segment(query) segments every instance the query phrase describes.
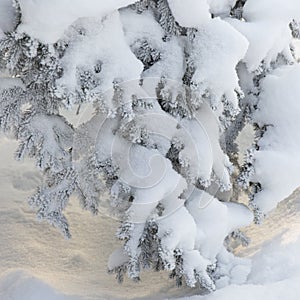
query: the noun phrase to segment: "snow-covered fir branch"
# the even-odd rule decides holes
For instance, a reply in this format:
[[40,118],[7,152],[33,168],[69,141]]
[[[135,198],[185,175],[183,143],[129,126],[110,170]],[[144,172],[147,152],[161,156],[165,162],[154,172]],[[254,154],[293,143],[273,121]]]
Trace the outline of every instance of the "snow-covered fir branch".
[[[97,214],[105,201],[109,202],[111,215],[119,217],[120,227],[117,235],[124,245],[110,256],[108,268],[122,282],[125,274],[137,282],[143,269],[167,270],[178,285],[199,286],[201,293],[210,292],[228,283],[241,283],[249,273],[249,262],[230,254],[232,243],[248,244],[248,240],[239,229],[254,221],[259,223],[265,215],[298,186],[300,174],[298,119],[300,109],[294,96],[300,94],[298,81],[300,70],[292,43],[294,38],[299,38],[300,5],[294,0],[285,5],[274,6],[271,0],[218,1],[212,0],[155,0],[75,1],[70,9],[69,1],[12,1],[15,9],[14,22],[4,27],[0,24],[0,71],[2,76],[0,86],[0,125],[2,130],[19,141],[16,158],[32,157],[45,180],[29,200],[30,205],[36,209],[38,218],[46,221],[58,228],[68,239],[71,235],[64,211],[72,195],[79,199],[82,208]],[[255,135],[243,163],[239,162],[240,148],[237,139],[247,125],[253,127]],[[247,207],[241,199],[244,192],[248,194],[249,202]],[[67,110],[77,112],[68,118]],[[233,272],[239,265],[241,272]],[[297,157],[291,164],[290,156]]]

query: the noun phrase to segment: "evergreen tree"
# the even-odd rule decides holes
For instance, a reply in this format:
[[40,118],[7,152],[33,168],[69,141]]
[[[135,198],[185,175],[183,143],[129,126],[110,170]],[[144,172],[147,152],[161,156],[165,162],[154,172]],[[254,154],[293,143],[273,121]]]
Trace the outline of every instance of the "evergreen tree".
[[[33,157],[45,180],[28,202],[37,210],[38,218],[56,226],[68,239],[71,235],[67,220],[63,212],[72,194],[78,198],[83,208],[97,214],[102,203],[109,200],[111,214],[118,217],[121,223],[117,235],[124,247],[115,251],[109,260],[109,270],[115,273],[121,283],[125,273],[138,282],[142,269],[168,270],[178,285],[199,286],[203,292],[212,291],[218,286],[246,278],[249,266],[247,261],[236,257],[229,252],[232,243],[239,241],[245,246],[249,241],[238,228],[251,224],[253,218],[257,222],[287,194],[295,188],[295,184],[288,185],[275,200],[269,200],[275,191],[260,171],[270,165],[263,166],[266,144],[276,148],[276,132],[285,132],[281,122],[266,117],[272,85],[272,74],[281,77],[287,65],[296,65],[295,50],[291,47],[292,37],[299,38],[300,9],[294,0],[290,0],[293,10],[280,8],[265,12],[271,0],[217,1],[141,0],[137,1],[121,0],[106,4],[90,0],[83,4],[75,3],[71,14],[65,1],[48,4],[44,1],[31,4],[25,0],[13,0],[15,14],[8,29],[0,29],[0,70],[6,77],[0,87],[0,127],[20,142],[15,158]],[[243,164],[239,162],[239,149],[236,139],[246,125],[251,125],[255,133],[253,145],[248,151]],[[245,192],[249,194],[248,208],[239,201]],[[66,108],[75,113],[69,122],[66,117]],[[242,265],[244,271],[236,276],[232,270]],[[55,10],[61,12],[54,23]],[[279,17],[281,23],[273,28]],[[260,202],[263,194],[266,200]]]

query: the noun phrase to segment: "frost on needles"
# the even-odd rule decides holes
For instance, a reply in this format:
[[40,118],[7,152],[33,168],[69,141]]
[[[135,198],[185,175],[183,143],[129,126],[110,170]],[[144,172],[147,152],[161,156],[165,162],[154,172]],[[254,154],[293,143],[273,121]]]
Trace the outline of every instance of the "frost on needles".
[[[96,214],[108,203],[110,209],[105,211],[121,221],[117,235],[124,247],[113,252],[108,263],[109,272],[114,272],[121,283],[125,274],[138,282],[142,269],[167,270],[178,286],[185,284],[191,287],[198,285],[204,293],[228,284],[245,282],[251,266],[249,261],[236,257],[230,252],[232,239],[246,245],[248,241],[239,228],[254,222],[261,222],[263,217],[298,186],[300,177],[299,140],[298,135],[300,106],[297,102],[300,92],[299,83],[300,71],[292,41],[299,36],[300,4],[295,0],[247,0],[242,1],[226,0],[141,0],[137,2],[130,0],[103,1],[57,0],[50,1],[2,0],[0,4],[0,12],[8,11],[0,21],[0,124],[3,131],[20,142],[15,158],[33,157],[45,180],[28,202],[36,209],[38,218],[56,226],[67,238],[71,236],[64,210],[72,194],[79,200],[83,208]],[[246,125],[253,128],[255,136],[242,164],[239,159],[240,150],[235,140]],[[243,200],[247,194],[249,202]]]

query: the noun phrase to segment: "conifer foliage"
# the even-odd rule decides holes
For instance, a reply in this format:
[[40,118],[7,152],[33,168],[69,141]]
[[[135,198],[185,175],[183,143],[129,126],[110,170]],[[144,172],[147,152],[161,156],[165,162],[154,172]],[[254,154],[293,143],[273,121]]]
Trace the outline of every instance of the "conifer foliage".
[[[14,0],[11,4],[15,12],[3,27],[0,22],[0,124],[2,131],[18,140],[17,159],[33,158],[45,179],[28,201],[37,212],[37,217],[57,227],[69,239],[71,235],[64,210],[73,194],[80,202],[83,208],[97,215],[108,202],[110,209],[105,211],[120,220],[120,227],[116,235],[123,241],[123,247],[112,253],[107,266],[121,283],[125,274],[137,282],[143,269],[167,270],[178,286],[185,284],[191,287],[198,285],[204,293],[230,283],[241,283],[246,279],[250,266],[248,261],[236,257],[230,253],[231,239],[246,245],[249,241],[239,229],[253,221],[261,222],[264,215],[296,188],[300,168],[295,168],[279,189],[277,177],[269,178],[272,171],[286,171],[288,164],[273,170],[269,157],[284,159],[299,149],[300,144],[284,136],[286,148],[281,153],[280,134],[298,129],[292,122],[287,129],[282,120],[295,117],[300,108],[293,101],[293,95],[300,92],[295,79],[300,73],[292,40],[299,37],[300,6],[293,0],[287,5],[278,0],[278,8],[274,9],[271,0],[218,1],[210,0],[155,0],[77,1],[71,2],[66,0],[29,2],[25,0]],[[295,114],[287,112],[282,118],[268,117],[267,111],[276,112],[280,107],[280,98],[271,103],[272,91],[275,85],[279,96],[288,83],[293,92],[287,98]],[[255,136],[242,164],[240,149],[235,140],[245,128],[252,128]],[[248,193],[249,202],[242,201]]]

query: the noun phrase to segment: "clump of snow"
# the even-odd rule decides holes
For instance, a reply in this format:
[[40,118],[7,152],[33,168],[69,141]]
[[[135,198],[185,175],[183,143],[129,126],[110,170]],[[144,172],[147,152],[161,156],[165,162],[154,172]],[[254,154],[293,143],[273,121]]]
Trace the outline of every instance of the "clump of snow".
[[123,9],[120,13],[120,17],[123,27],[127,43],[132,46],[136,40],[140,40],[144,39],[148,41],[153,47],[159,49],[163,47],[163,43],[162,39],[164,35],[163,29],[161,27],[158,22],[155,21],[153,14],[147,11],[143,12],[143,14],[136,14],[136,12],[131,9]]
[[209,7],[206,0],[187,0],[183,1],[179,0],[168,0],[169,5],[173,15],[178,23],[182,26],[187,27],[196,27],[200,26],[210,20],[211,18],[209,11]]
[[191,177],[200,178],[204,181],[209,181],[213,172],[224,186],[230,187],[230,176],[227,169],[230,167],[230,163],[227,157],[221,149],[219,139],[219,122],[215,116],[214,113],[208,104],[203,103],[201,107],[197,112],[193,120],[182,120],[181,124],[182,128],[175,136],[184,143],[185,147],[180,153],[179,158],[183,161],[190,162],[190,167]]
[[[170,197],[172,202],[171,211],[172,212],[178,208],[176,200],[186,187],[185,181],[178,173],[173,170],[171,163],[156,150],[151,150],[141,146],[135,146],[136,150],[144,159],[139,161],[139,156],[131,157],[130,162],[130,166],[135,166],[139,163],[139,167],[127,169],[125,163],[121,164],[120,177],[124,182],[129,183],[133,190],[134,199],[132,205],[129,209],[129,213],[131,217],[131,221],[135,223],[145,223],[148,217],[160,201],[164,204]],[[144,176],[139,175],[138,169],[150,169],[149,173],[142,175]],[[129,158],[123,156],[123,160],[127,160]]]
[[280,19],[275,21],[271,21],[267,19],[257,22],[246,22],[235,19],[227,19],[227,21],[244,35],[249,40],[249,47],[244,59],[243,60],[246,64],[249,71],[252,72],[258,70],[263,60],[267,67],[274,61],[279,53],[283,52],[288,60],[293,60],[289,50],[289,45],[292,39],[291,33],[287,23],[284,22]]
[[278,202],[290,195],[299,185],[300,179],[300,164],[299,151],[300,147],[299,124],[299,120],[300,110],[298,98],[300,94],[299,77],[300,79],[300,65],[294,65],[285,67],[278,69],[269,75],[263,80],[261,93],[257,111],[254,115],[254,121],[261,126],[266,125],[267,129],[258,144],[260,148],[254,155],[254,162],[255,174],[253,180],[262,184],[262,191],[257,194],[255,198],[255,202],[264,212],[268,212],[276,206]]
[[258,69],[263,60],[267,67],[276,58],[279,53],[283,53],[287,60],[293,61],[290,51],[289,46],[292,40],[291,33],[289,27],[289,23],[294,19],[298,20],[300,17],[300,5],[298,1],[292,0],[286,1],[283,6],[281,0],[266,0],[258,1],[251,0],[246,2],[243,12],[243,20],[231,19],[225,19],[231,24],[247,38],[249,42],[249,48],[244,59],[250,72],[254,71]]
[[247,50],[248,44],[246,38],[226,22],[218,18],[214,18],[209,22],[201,26],[198,31],[194,40],[193,45],[194,50],[192,52],[191,59],[195,64],[196,70],[192,80],[199,85],[201,91],[203,88],[203,95],[207,90],[211,95],[211,97],[215,98],[213,105],[216,107],[224,93],[228,102],[232,105],[234,109],[238,109],[238,100],[234,90],[240,90],[238,82],[238,77],[235,69],[237,64],[244,56]]
[[122,22],[126,40],[128,44],[132,49],[134,51],[135,44],[141,41],[146,41],[154,49],[158,51],[160,56],[158,61],[154,63],[151,67],[143,72],[142,78],[151,78],[152,82],[154,85],[154,92],[158,80],[163,76],[168,79],[176,80],[176,84],[181,81],[184,74],[184,56],[182,46],[177,39],[171,39],[167,41],[163,42],[164,33],[161,27],[155,20],[153,15],[149,12],[145,12],[142,14],[137,14],[131,9],[125,9],[120,12],[121,22]]
[[[166,155],[171,145],[171,141],[175,139],[180,143],[186,146],[179,152],[179,159],[182,165],[188,166],[189,178],[193,181],[200,178],[204,182],[209,182],[213,173],[224,186],[230,187],[230,176],[228,170],[231,164],[221,148],[219,138],[219,121],[215,116],[213,110],[205,101],[194,115],[192,119],[183,119],[179,121],[173,118],[161,109],[158,103],[154,103],[152,109],[147,111],[135,119],[141,127],[146,129],[151,138],[152,142],[157,144],[161,154]],[[178,90],[182,87],[176,81],[168,80],[168,86],[171,86],[174,90]],[[151,89],[147,95],[155,100],[155,90]]]
[[[78,74],[85,71],[90,68],[99,82],[94,92],[102,93],[113,89],[113,80],[126,81],[139,78],[143,68],[142,64],[131,51],[125,40],[118,11],[109,16],[103,21],[100,19],[82,19],[75,25],[74,32],[70,34],[69,46],[62,60],[62,65],[64,70],[64,74],[58,83],[62,88],[66,88],[69,91],[73,91],[78,84]],[[76,27],[85,33],[82,35],[76,31]],[[94,70],[97,64],[99,64],[100,72]]]
[[133,0],[119,0],[100,2],[96,0],[87,0],[83,2],[79,0],[54,0],[50,2],[46,0],[35,1],[21,0],[19,2],[21,7],[22,15],[22,24],[17,28],[21,32],[25,32],[31,36],[36,38],[45,43],[53,43],[61,38],[68,27],[79,18],[88,17],[96,17],[101,19],[118,9],[134,2]]
[[[168,205],[165,199],[161,202],[166,205],[167,209],[158,220],[159,228],[159,235],[162,243],[163,257],[169,263],[171,268],[175,267],[175,259],[173,256],[173,251],[178,248],[183,250],[183,262],[186,273],[188,284],[192,286],[196,283],[194,276],[194,269],[201,272],[208,284],[211,284],[209,278],[206,274],[207,266],[215,263],[218,256],[218,263],[224,267],[221,271],[222,279],[226,277],[228,282],[244,282],[250,270],[250,263],[246,260],[236,258],[227,252],[223,245],[225,237],[236,228],[248,225],[252,222],[252,214],[247,208],[240,204],[224,204],[212,196],[205,192],[195,189],[189,198],[187,206],[180,206],[174,211],[174,196],[170,199],[173,203]],[[222,284],[217,282],[218,285],[224,284],[224,279]],[[173,210],[168,209],[173,206]]]
[[196,244],[202,255],[208,259],[213,260],[223,247],[223,243],[226,236],[235,229],[249,225],[252,221],[252,213],[244,206],[240,204],[230,203],[222,203],[211,195],[205,192],[195,189],[189,199],[187,207],[190,213],[193,217],[198,227],[198,235],[196,239]]

